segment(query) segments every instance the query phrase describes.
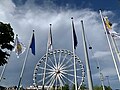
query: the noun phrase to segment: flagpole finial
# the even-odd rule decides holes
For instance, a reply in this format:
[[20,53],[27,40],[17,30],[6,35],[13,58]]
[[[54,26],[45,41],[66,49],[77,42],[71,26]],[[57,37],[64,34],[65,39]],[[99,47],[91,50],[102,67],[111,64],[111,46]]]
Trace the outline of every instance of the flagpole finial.
[[73,19],[73,17],[70,18]]
[[80,21],[83,22],[83,20]]
[[52,25],[51,23],[50,26]]
[[34,33],[34,30],[33,31]]
[[15,35],[18,36],[18,34]]

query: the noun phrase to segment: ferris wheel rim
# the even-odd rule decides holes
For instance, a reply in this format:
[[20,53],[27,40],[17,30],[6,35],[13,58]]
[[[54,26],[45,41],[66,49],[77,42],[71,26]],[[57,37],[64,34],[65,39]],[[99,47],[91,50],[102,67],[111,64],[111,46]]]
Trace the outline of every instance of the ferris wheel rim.
[[[47,59],[45,58],[47,56],[47,54],[49,55],[54,54],[55,55],[56,53],[64,53],[68,55],[71,55],[71,57],[73,57],[73,53],[70,50],[67,50],[67,49],[56,49],[49,52],[46,54],[42,58],[39,59],[38,63],[36,64],[35,69],[34,68],[33,81],[34,83],[33,84],[34,84],[34,86],[38,86],[37,82],[36,82],[36,75],[37,75],[38,68],[41,63],[44,62],[44,59]],[[79,85],[79,89],[80,89],[80,87],[84,81],[84,77],[85,77],[85,71],[84,71],[84,67],[80,59],[77,55],[75,55],[75,59],[76,59],[76,61],[78,61],[80,64],[79,64],[81,68],[80,69],[82,73],[81,75],[81,81]],[[54,65],[54,68],[51,67],[48,65],[49,67],[52,68],[51,70],[54,70],[55,72],[50,75],[53,75],[54,77],[51,78],[52,81],[54,82],[53,80],[55,77],[57,77],[56,75],[58,75],[59,72],[64,73],[65,74],[65,72],[64,72],[66,70],[60,71],[60,69],[57,70],[55,71],[54,69],[56,67],[56,65]],[[63,80],[64,83],[64,81],[62,77],[66,78],[64,75],[61,74],[61,75],[59,75],[58,80],[59,80],[59,82],[62,82],[61,80]],[[69,79],[67,77],[68,81],[72,81]],[[70,76],[71,75],[72,76],[71,74],[68,74]],[[57,79],[56,79],[56,83],[57,83]],[[74,84],[74,82],[70,82]],[[50,84],[51,86],[53,83]],[[62,70],[63,68],[61,67]],[[41,66],[40,68],[42,68]],[[60,66],[60,63],[59,66]],[[61,80],[60,80],[61,77]],[[58,62],[59,63],[59,61]],[[48,57],[47,57],[48,58]],[[43,61],[42,61],[43,60]],[[64,67],[65,68],[65,67]],[[49,69],[48,69],[49,70]],[[56,73],[57,73],[57,74]]]

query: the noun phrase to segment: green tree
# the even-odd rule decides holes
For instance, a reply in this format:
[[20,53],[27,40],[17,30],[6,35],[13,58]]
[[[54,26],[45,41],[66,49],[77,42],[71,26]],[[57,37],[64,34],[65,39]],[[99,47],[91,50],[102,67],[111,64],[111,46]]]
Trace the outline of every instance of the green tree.
[[[94,90],[103,90],[103,87],[101,86],[94,86]],[[112,90],[110,86],[104,86],[105,88],[105,90]]]
[[87,89],[85,84],[82,84],[80,88],[82,90],[83,90]]
[[7,60],[10,55],[10,54],[7,52],[12,51],[13,47],[12,43],[14,42],[14,34],[13,30],[10,25],[11,24],[5,24],[1,22],[0,23],[0,66],[2,66],[7,63]]
[[70,85],[66,84],[62,87],[62,90],[69,90],[69,86]]
[[105,90],[111,90],[113,89],[109,86],[105,86]]
[[103,86],[94,86],[94,90],[103,90],[102,87]]
[[72,89],[73,90],[75,90],[75,84],[73,84]]

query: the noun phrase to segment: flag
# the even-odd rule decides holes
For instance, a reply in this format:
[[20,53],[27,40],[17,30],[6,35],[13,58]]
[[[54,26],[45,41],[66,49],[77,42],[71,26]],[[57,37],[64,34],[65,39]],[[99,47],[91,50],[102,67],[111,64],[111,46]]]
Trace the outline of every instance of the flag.
[[111,36],[115,38],[116,39],[120,39],[120,34],[113,30],[110,31]]
[[103,20],[104,20],[105,26],[108,34],[112,34],[110,35],[115,38],[120,38],[120,34],[113,30],[112,29],[112,23],[107,19],[109,18],[105,16]]
[[[75,31],[74,22],[72,21],[73,34],[74,44],[74,49],[76,49],[78,42],[77,41],[77,37]],[[73,18],[72,17],[72,19],[73,19]]]
[[15,51],[18,58],[20,57],[18,56],[24,52],[26,48],[25,47],[22,43],[22,42],[19,41],[18,36],[19,35],[16,35],[15,44],[14,42],[14,47],[13,51]]
[[52,34],[51,27],[51,23],[50,25],[50,30],[48,36],[48,51],[52,51],[53,47],[52,46]]
[[34,30],[33,33],[31,41],[30,47],[32,51],[32,54],[35,55],[35,41]]
[[107,32],[108,34],[110,29],[111,31],[112,29],[112,24],[108,19],[108,17],[104,16],[106,17],[103,17],[104,22]]

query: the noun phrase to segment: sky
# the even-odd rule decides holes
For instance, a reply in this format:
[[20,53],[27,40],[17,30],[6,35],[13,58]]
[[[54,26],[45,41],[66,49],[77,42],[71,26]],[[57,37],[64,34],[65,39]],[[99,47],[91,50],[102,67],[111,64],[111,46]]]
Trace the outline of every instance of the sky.
[[[71,21],[70,17],[74,17],[74,21],[76,33],[78,41],[78,43],[76,51],[76,55],[78,55],[85,66],[84,53],[82,39],[82,34],[81,20],[85,21],[84,22],[85,29],[87,41],[87,44],[89,44],[93,47],[92,51],[88,49],[89,54],[91,71],[92,73],[93,85],[101,85],[101,83],[99,77],[99,73],[98,73],[96,61],[99,61],[100,66],[102,72],[104,76],[104,85],[109,85],[105,76],[109,76],[110,84],[113,89],[114,90],[119,88],[120,90],[120,87],[117,75],[114,66],[111,56],[107,41],[105,35],[104,29],[102,25],[102,23],[99,12],[99,9],[102,9],[103,14],[109,17],[109,19],[112,23],[113,25],[112,26],[113,30],[119,33],[120,32],[119,27],[120,29],[120,17],[119,19],[120,13],[120,1],[118,0],[98,0],[100,1],[94,0],[0,0],[0,21],[6,23],[10,23],[10,24],[13,29],[14,33],[19,35],[19,37],[23,44],[27,47],[31,36],[33,28],[35,30],[36,50],[36,56],[32,55],[31,50],[29,53],[28,58],[23,77],[22,84],[25,88],[33,84],[33,80],[32,79],[35,66],[40,59],[46,52],[47,40],[49,28],[49,24],[51,23],[52,24],[53,46],[54,49],[67,49],[72,51],[71,30],[72,30]],[[25,57],[26,51],[23,54],[22,53],[18,59],[15,53],[16,52],[12,52],[10,57],[9,60],[4,77],[7,79],[0,81],[0,85],[7,86],[11,86],[18,85],[18,82],[23,62]],[[119,40],[116,40],[118,47],[120,46]],[[85,83],[87,86],[87,78],[85,78]],[[3,67],[1,65],[0,70],[1,72]],[[117,61],[118,65],[119,65],[118,59]]]

